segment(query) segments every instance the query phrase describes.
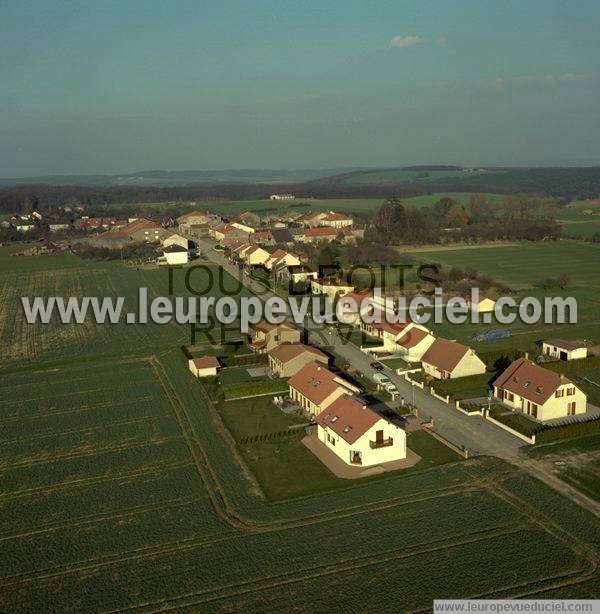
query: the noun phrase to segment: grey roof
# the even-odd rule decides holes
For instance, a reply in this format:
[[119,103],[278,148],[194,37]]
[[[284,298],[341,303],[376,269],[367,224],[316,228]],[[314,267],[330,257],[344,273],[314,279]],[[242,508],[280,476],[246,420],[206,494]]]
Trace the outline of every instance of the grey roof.
[[162,250],[165,253],[171,253],[186,252],[189,250],[184,247],[176,244],[174,244],[167,247]]
[[294,240],[292,235],[289,229],[285,228],[274,228],[269,230],[273,239],[277,243],[290,243]]

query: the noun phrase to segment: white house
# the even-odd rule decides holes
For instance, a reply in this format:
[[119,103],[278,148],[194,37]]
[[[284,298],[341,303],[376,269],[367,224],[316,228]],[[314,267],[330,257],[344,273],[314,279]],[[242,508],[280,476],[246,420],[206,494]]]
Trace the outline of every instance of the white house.
[[549,356],[563,361],[586,358],[588,352],[587,347],[584,342],[558,339],[549,339],[542,342],[542,355]]
[[269,259],[265,262],[265,266],[269,271],[276,267],[283,266],[299,266],[301,263],[300,259],[296,255],[281,249],[277,249],[271,254]]
[[319,278],[311,280],[311,292],[316,295],[325,295],[333,300],[354,291],[355,287],[347,282],[339,280],[322,279]]
[[186,238],[179,234],[172,232],[167,234],[161,239],[161,243],[163,247],[167,247],[171,245],[178,245],[188,250],[190,246],[190,241]]
[[344,394],[338,398],[316,417],[317,435],[321,442],[347,464],[367,467],[406,458],[406,432],[400,427],[393,424],[366,406],[356,397]]
[[494,394],[503,404],[512,409],[526,414],[538,420],[542,421],[585,413],[587,405],[587,398],[585,393],[570,380],[564,376],[536,365],[528,359],[521,358],[514,361],[493,383]]
[[437,379],[451,379],[486,373],[486,365],[475,353],[472,349],[459,343],[440,338],[436,338],[429,348],[421,358],[423,371],[427,374]]
[[174,244],[167,247],[163,248],[163,258],[165,263],[169,265],[177,265],[186,264],[189,258],[187,249],[178,245]]

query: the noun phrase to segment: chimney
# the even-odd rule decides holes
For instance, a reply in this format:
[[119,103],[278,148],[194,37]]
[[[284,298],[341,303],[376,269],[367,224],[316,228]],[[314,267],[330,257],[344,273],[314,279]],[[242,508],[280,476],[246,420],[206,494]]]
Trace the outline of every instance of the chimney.
[[527,359],[529,358],[529,356],[528,352],[525,352],[524,358]]

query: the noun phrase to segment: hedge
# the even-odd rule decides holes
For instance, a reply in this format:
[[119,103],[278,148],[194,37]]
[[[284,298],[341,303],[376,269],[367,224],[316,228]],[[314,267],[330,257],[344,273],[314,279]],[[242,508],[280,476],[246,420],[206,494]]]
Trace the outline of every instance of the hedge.
[[582,436],[600,432],[600,417],[596,417],[586,422],[577,422],[561,426],[543,428],[543,430],[536,435],[536,443],[547,443],[562,439]]
[[258,396],[271,393],[283,393],[288,391],[287,379],[281,379],[265,380],[254,382],[248,382],[224,385],[221,388],[225,400],[231,400],[248,397]]

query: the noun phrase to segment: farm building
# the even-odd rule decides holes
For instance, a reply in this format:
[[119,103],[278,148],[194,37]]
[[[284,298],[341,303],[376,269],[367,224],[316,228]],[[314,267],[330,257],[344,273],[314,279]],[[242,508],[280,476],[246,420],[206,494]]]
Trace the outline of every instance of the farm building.
[[208,224],[215,218],[209,214],[197,211],[193,211],[177,218],[177,221],[180,232],[188,234],[192,226]]
[[266,353],[282,343],[296,343],[300,342],[300,330],[294,325],[284,322],[277,324],[268,322],[264,320],[250,327],[250,348],[257,353]]
[[588,351],[586,344],[580,341],[565,340],[559,339],[549,339],[542,342],[542,353],[543,355],[559,359],[564,361],[578,359],[587,357]]
[[486,373],[486,368],[485,362],[481,361],[474,351],[468,347],[456,342],[451,341],[441,338],[436,338],[429,348],[421,358],[422,366],[425,373],[437,379],[451,379]]
[[587,398],[584,392],[565,376],[543,368],[524,358],[518,358],[493,382],[494,396],[509,408],[526,414],[538,420],[542,421],[585,413],[587,404]]
[[323,216],[318,219],[318,226],[329,226],[336,229],[340,229],[346,227],[352,226],[353,222],[353,218],[345,214],[329,211]]
[[318,415],[328,407],[338,398],[344,394],[359,394],[360,389],[346,381],[340,376],[334,373],[318,362],[313,361],[308,363],[289,380],[289,397],[303,408],[308,415]]
[[296,241],[304,243],[308,243],[329,242],[334,240],[337,238],[339,231],[329,226],[320,226],[318,227],[310,227],[295,236]]
[[296,197],[292,194],[286,193],[282,193],[284,194],[271,194],[269,198],[271,200],[294,200],[295,198]]
[[327,366],[329,358],[317,348],[299,343],[284,343],[268,351],[269,369],[272,374],[281,377],[292,377],[309,362],[318,361]]
[[347,464],[366,467],[406,458],[406,432],[400,427],[393,424],[366,406],[357,398],[343,393],[316,417],[318,439]]
[[168,265],[177,265],[186,264],[189,258],[187,249],[177,244],[173,244],[166,247],[162,249],[163,255],[162,261]]
[[197,377],[216,377],[220,364],[218,360],[215,356],[204,356],[202,357],[194,358],[189,360],[188,363],[189,370]]

